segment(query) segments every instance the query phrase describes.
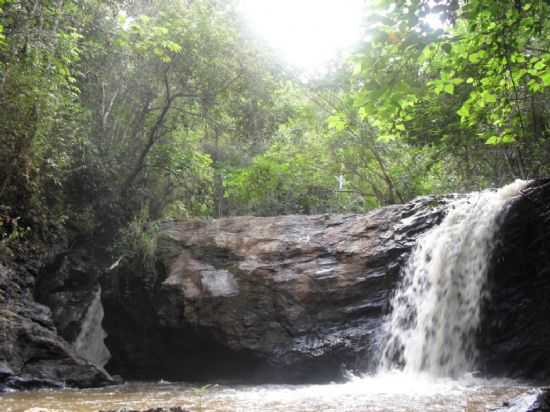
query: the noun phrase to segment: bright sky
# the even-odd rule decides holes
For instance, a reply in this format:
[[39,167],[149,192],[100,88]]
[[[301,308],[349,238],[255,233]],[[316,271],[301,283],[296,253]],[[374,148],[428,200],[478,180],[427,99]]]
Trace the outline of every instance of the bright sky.
[[361,28],[364,5],[364,0],[240,0],[240,9],[252,30],[269,44],[290,64],[307,72],[314,72],[322,70],[322,66],[338,55],[340,51],[350,48],[361,39]]

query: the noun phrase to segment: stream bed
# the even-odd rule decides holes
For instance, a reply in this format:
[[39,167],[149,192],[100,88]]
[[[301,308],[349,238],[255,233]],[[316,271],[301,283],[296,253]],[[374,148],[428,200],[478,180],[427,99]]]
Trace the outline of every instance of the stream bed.
[[123,408],[140,409],[164,406],[180,406],[192,412],[267,412],[309,412],[328,411],[351,412],[386,411],[404,411],[446,412],[461,411],[473,412],[494,410],[515,397],[529,393],[533,386],[509,380],[486,380],[469,377],[455,380],[419,374],[412,375],[399,372],[389,372],[377,376],[351,377],[348,382],[319,385],[213,385],[205,386],[182,383],[132,383],[100,389],[74,390],[49,390],[30,392],[22,392],[0,395],[0,412],[96,412],[102,410],[115,410]]

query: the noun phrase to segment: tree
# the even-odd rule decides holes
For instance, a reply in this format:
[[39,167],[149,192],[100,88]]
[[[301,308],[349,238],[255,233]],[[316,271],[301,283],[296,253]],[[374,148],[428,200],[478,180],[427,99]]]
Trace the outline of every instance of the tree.
[[[471,0],[460,6],[456,1],[417,1],[397,4],[391,13],[378,17],[378,25],[373,35],[373,40],[356,59],[357,80],[362,85],[355,93],[356,105],[360,107],[365,118],[377,127],[382,139],[405,141],[415,145],[437,145],[444,154],[453,154],[467,170],[459,166],[455,172],[466,187],[483,186],[489,183],[498,184],[512,177],[536,176],[546,172],[542,159],[547,159],[548,123],[543,120],[548,108],[548,92],[546,79],[549,73],[547,62],[549,4],[538,1],[481,1]],[[428,25],[425,17],[437,12],[448,24],[447,30],[435,30]]]

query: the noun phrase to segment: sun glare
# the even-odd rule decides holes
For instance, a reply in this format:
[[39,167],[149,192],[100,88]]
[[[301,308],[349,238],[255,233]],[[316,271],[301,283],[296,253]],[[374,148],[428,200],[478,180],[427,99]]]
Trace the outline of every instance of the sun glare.
[[347,50],[360,40],[362,31],[361,26],[365,0],[240,0],[240,6],[241,12],[254,33],[262,38],[291,65],[306,72],[312,73],[321,71],[324,66],[341,52]]

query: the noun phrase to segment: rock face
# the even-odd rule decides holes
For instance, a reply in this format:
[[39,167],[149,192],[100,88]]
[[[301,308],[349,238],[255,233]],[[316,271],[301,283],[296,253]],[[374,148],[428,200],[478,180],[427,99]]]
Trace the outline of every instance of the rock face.
[[101,258],[94,255],[94,248],[90,246],[78,248],[71,252],[60,253],[52,262],[41,269],[39,278],[35,293],[37,301],[51,308],[53,320],[59,334],[70,343],[77,354],[92,363],[100,367],[104,367],[110,358],[110,353],[104,343],[106,335],[103,329],[102,324],[104,314],[99,279],[102,273],[101,268]]
[[532,184],[525,194],[522,200],[514,203],[504,221],[497,249],[489,275],[489,298],[482,309],[484,319],[482,325],[479,344],[481,351],[480,359],[484,371],[491,375],[547,380],[550,378],[550,181],[539,181]]
[[0,391],[5,388],[28,389],[47,386],[54,387],[65,385],[84,387],[104,385],[112,381],[108,374],[77,355],[69,344],[58,335],[49,308],[36,302],[33,296],[34,285],[39,265],[17,265],[18,271],[0,265]]
[[98,288],[93,299],[88,308],[81,324],[80,332],[74,342],[73,346],[77,354],[78,354],[92,363],[101,367],[104,367],[110,359],[110,353],[108,349],[105,345],[104,341],[107,336],[103,329],[102,324],[104,313],[101,297],[101,288]]
[[[101,256],[95,256],[93,246],[59,254],[47,265],[27,259],[8,267],[0,265],[0,389],[69,385],[82,387],[103,385],[113,382],[101,366],[128,379],[219,380],[239,378],[248,381],[325,381],[338,378],[346,370],[367,370],[377,366],[377,342],[400,271],[419,235],[440,222],[452,197],[436,199],[427,197],[405,204],[378,209],[365,215],[338,215],[261,217],[242,217],[162,223],[156,263],[126,258],[108,272],[102,272]],[[550,379],[550,182],[538,181],[510,208],[502,226],[488,281],[488,298],[482,307],[482,323],[479,335],[480,363],[482,371],[490,375]]]
[[542,389],[534,389],[523,395],[521,395],[507,402],[500,408],[492,410],[495,412],[546,412],[550,411],[550,394],[548,388]]
[[376,334],[380,329],[401,266],[418,236],[441,220],[446,201],[423,198],[408,204],[383,208],[364,215],[283,216],[270,218],[250,217],[227,218],[211,221],[168,222],[162,227],[159,243],[159,269],[146,273],[124,268],[104,278],[105,327],[109,335],[107,342],[113,354],[109,369],[128,378],[132,376],[179,379],[234,376],[272,380],[331,380],[346,368],[370,368],[377,362],[372,356],[377,343]]

